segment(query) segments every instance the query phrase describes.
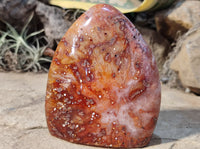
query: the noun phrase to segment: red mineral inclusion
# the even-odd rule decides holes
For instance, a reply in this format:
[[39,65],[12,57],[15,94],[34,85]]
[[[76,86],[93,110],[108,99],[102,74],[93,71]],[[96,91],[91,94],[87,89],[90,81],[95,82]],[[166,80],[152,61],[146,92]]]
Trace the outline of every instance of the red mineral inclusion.
[[151,51],[134,25],[120,12],[111,6],[104,4],[98,4],[90,9],[85,13],[74,23],[61,40],[55,53],[49,72],[46,96],[46,117],[49,130],[52,135],[71,142],[82,144],[107,147],[142,147],[147,145],[151,138],[159,114],[161,93],[158,70],[157,71],[156,63]]

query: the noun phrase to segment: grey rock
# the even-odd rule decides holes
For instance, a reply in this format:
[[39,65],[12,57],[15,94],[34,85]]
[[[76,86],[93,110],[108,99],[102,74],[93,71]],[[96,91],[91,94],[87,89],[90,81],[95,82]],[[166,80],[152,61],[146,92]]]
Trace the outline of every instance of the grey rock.
[[19,30],[23,27],[29,17],[34,10],[37,4],[37,1],[35,0],[1,0],[0,3],[0,19],[5,21],[7,22]]
[[193,0],[187,1],[183,1],[179,0],[169,9],[163,11],[157,12],[156,16],[155,17],[156,26],[158,31],[159,32],[170,39],[170,40],[174,40],[177,39],[178,36],[182,35],[186,32],[197,23],[200,22],[200,1]]
[[200,94],[200,48],[199,50],[200,44],[200,23],[198,24],[189,30],[181,40],[178,41],[181,43],[178,43],[179,47],[178,47],[180,52],[178,54],[175,58],[171,63],[171,69],[175,70],[179,75],[179,77],[183,85],[183,86],[187,87],[192,91],[197,93]]
[[63,13],[62,9],[53,6],[49,6],[44,4],[40,2],[38,2],[38,4],[36,8],[36,13],[39,17],[44,26],[45,33],[49,40],[51,41],[56,40],[60,40],[64,35],[66,31],[67,31],[71,24],[72,23],[67,20],[66,20],[64,16],[64,11]]
[[[29,16],[33,13],[35,14],[31,24],[29,24],[30,28],[31,29],[35,31],[40,29],[44,27],[45,33],[48,39],[49,45],[49,47],[51,47],[55,44],[53,44],[54,40],[59,41],[71,25],[73,21],[69,21],[67,17],[65,15],[65,11],[60,8],[53,6],[48,5],[48,1],[46,0],[14,0],[16,1],[8,0],[1,0],[0,3],[0,19],[10,24],[20,32],[21,30],[28,20]],[[0,23],[0,28],[3,29],[4,25]]]

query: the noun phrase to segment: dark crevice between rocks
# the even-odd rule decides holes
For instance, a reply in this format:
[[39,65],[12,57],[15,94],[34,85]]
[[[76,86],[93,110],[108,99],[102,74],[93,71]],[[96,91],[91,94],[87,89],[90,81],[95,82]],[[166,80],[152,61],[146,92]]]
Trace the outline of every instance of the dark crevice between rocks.
[[15,27],[16,30],[19,31],[23,28],[24,25],[27,21],[29,17],[36,7],[37,1],[33,0],[17,0],[13,1],[7,0],[2,0],[2,1],[0,5],[0,18]]

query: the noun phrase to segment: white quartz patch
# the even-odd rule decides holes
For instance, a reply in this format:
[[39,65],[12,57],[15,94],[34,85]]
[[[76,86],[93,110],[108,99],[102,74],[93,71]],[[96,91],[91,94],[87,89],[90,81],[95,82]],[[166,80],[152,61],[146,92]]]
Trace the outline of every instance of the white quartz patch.
[[[128,131],[132,134],[133,134],[137,131],[136,130],[133,119],[132,119],[128,113],[130,106],[132,106],[132,104],[124,104],[126,105],[122,105],[119,109],[120,110],[112,110],[110,109],[100,115],[102,116],[101,118],[101,122],[104,123],[116,123],[116,122],[120,124],[121,125],[122,125],[126,126],[127,130]],[[113,128],[107,128],[110,130]],[[111,125],[107,127],[112,127]]]
[[53,77],[56,79],[59,79],[65,81],[59,85],[63,86],[64,88],[68,88],[68,86],[72,83],[70,82],[74,82],[76,80],[74,76],[72,74],[68,73],[66,74],[59,75],[57,74],[55,75],[54,73]]
[[117,103],[121,102],[119,101],[123,99],[122,98],[126,97],[128,95],[129,95],[131,88],[136,85],[138,81],[136,80],[132,80],[128,81],[127,85],[125,85],[127,86],[121,89],[117,87],[113,87],[113,89],[117,97],[116,103],[117,101]]

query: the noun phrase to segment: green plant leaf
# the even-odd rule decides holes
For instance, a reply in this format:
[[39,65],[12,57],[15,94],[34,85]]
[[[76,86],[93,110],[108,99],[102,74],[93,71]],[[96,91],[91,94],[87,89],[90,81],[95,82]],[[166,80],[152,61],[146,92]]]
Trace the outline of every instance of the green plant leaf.
[[42,30],[34,32],[25,37],[26,40],[28,40],[28,39],[41,33],[45,31],[44,30],[43,28]]
[[31,13],[30,18],[29,16],[28,20],[24,26],[21,31],[20,36],[23,36],[24,33],[28,26],[28,25],[31,21],[34,15],[34,13]]

